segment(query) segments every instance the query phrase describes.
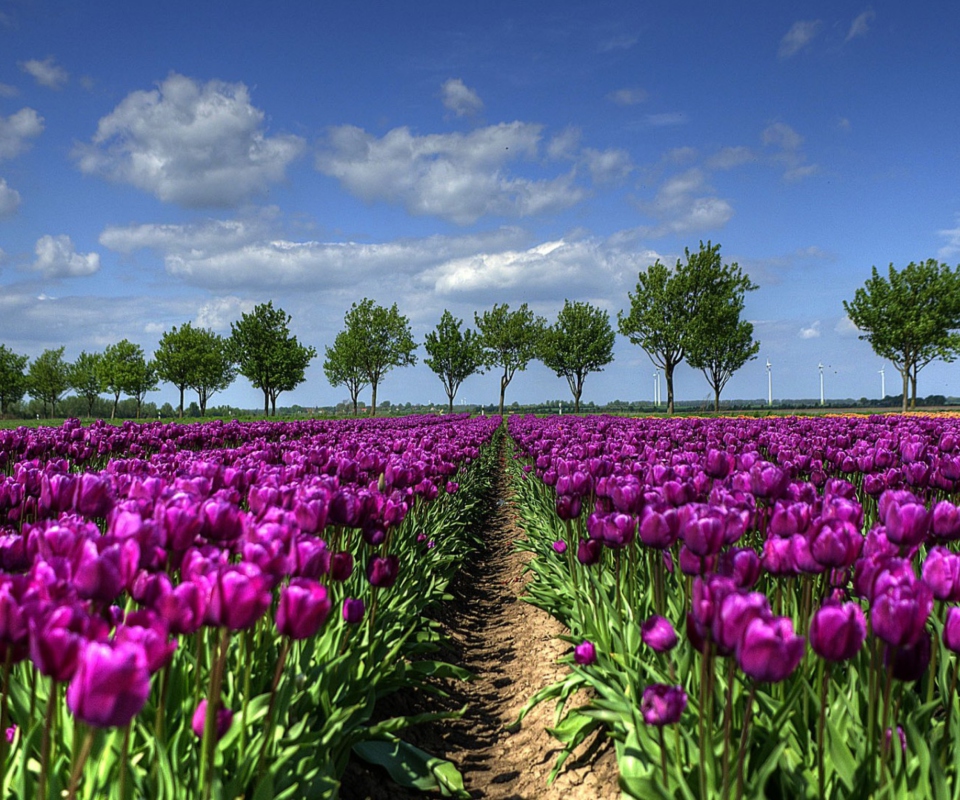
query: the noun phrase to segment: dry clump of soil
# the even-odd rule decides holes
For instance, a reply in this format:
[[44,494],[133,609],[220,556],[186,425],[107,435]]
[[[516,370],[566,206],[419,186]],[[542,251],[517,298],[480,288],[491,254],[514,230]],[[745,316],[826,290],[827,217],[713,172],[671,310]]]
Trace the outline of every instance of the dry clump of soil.
[[[405,730],[403,738],[428,752],[453,762],[461,771],[470,797],[491,800],[612,800],[619,797],[614,747],[601,734],[589,738],[568,760],[554,784],[546,783],[563,746],[545,730],[555,723],[553,702],[547,701],[531,711],[518,729],[512,724],[532,694],[564,677],[568,668],[555,662],[569,647],[557,638],[565,629],[547,613],[521,600],[529,574],[523,572],[530,555],[515,550],[514,541],[523,534],[516,522],[506,488],[507,478],[501,469],[483,533],[485,548],[475,553],[459,573],[450,590],[455,599],[437,612],[450,643],[439,657],[470,670],[477,678],[471,682],[439,681],[451,697],[444,699],[416,692],[389,699],[389,714],[452,710],[469,705],[463,717]],[[342,779],[342,800],[397,800],[422,796],[394,785],[382,771],[353,760]],[[583,700],[575,696],[569,702],[577,704]]]

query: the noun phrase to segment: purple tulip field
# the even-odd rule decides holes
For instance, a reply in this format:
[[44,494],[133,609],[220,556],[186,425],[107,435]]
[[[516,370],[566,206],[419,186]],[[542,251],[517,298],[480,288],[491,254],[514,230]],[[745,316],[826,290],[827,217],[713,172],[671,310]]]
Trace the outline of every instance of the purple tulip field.
[[430,658],[438,633],[421,612],[443,599],[447,583],[471,546],[471,528],[496,455],[492,441],[501,420],[456,416],[334,422],[81,425],[73,419],[60,428],[0,430],[0,730],[0,796],[7,798],[334,798],[351,749],[374,760],[423,760],[436,788],[462,796],[461,777],[453,766],[400,743],[395,733],[414,719],[372,720],[376,698],[455,669]]
[[[511,418],[507,429],[516,446],[510,466],[536,579],[530,589],[532,601],[561,619],[570,630],[570,677],[541,691],[528,705],[555,699],[558,711],[554,735],[571,751],[601,726],[615,739],[622,790],[633,798],[769,797],[774,798],[956,797],[960,792],[960,710],[956,699],[960,646],[960,510],[960,422],[952,418],[891,417],[729,419]],[[567,699],[579,688],[588,688],[587,701],[574,707]]]

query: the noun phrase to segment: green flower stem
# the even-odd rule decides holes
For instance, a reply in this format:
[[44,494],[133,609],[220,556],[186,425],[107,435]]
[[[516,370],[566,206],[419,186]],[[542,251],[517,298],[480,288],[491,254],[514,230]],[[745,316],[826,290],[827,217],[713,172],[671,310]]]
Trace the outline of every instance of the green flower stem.
[[46,784],[49,771],[49,764],[50,744],[56,716],[56,708],[58,700],[58,687],[56,682],[51,679],[49,692],[44,715],[44,723],[41,741],[40,768],[38,778],[37,799],[42,800],[46,799]]
[[219,708],[223,677],[229,645],[230,630],[224,627],[221,631],[219,647],[210,676],[209,687],[201,748],[200,781],[204,800],[209,800],[212,790],[213,774],[216,744],[216,721]]
[[271,693],[265,723],[265,737],[258,760],[257,769],[258,779],[262,777],[268,751],[273,738],[273,729],[274,725],[273,716],[275,709],[277,691],[290,650],[292,642],[291,638],[286,638],[278,659],[271,688]]
[[241,761],[245,760],[247,740],[247,725],[248,707],[251,694],[251,677],[254,659],[250,651],[253,644],[253,633],[252,629],[246,629],[241,640],[240,663],[245,664],[243,683],[243,700],[241,710],[240,749]]
[[744,715],[744,719],[741,737],[738,757],[737,780],[736,798],[739,800],[743,797],[744,773],[744,766],[749,730],[756,691],[756,682],[751,681],[751,686]]
[[731,656],[728,660],[727,679],[727,693],[724,716],[724,746],[722,760],[722,796],[723,800],[729,797],[730,785],[730,742],[732,734],[733,701],[736,661]]
[[952,673],[950,690],[945,699],[946,703],[944,729],[944,733],[941,739],[941,764],[945,769],[946,765],[948,746],[952,742],[951,732],[951,719],[954,706],[956,702],[956,695],[958,680],[958,672],[960,672],[960,659],[956,659],[954,665]]
[[[887,756],[892,747],[888,745],[887,736],[887,732],[890,728],[890,715],[891,695],[893,680],[893,660],[892,658],[885,672],[885,683],[883,691],[883,699],[882,724],[880,744],[880,778],[881,782],[886,782],[887,762]],[[892,746],[892,735],[890,744]]]
[[119,792],[120,800],[127,800],[129,794],[128,775],[128,764],[132,721],[125,726],[121,748],[120,761]]
[[669,782],[667,768],[667,763],[666,750],[664,738],[663,726],[658,726],[658,730],[660,749],[662,776],[663,787],[669,794]]
[[0,702],[0,775],[5,775],[8,744],[5,734],[9,718],[9,704],[12,664],[12,649],[8,645],[3,667],[2,688],[2,702]]
[[[91,728],[86,731],[83,739],[81,747],[76,757],[69,783],[67,796],[68,800],[76,800],[78,790],[81,777],[83,773],[86,762],[91,752],[95,734],[95,730]],[[80,729],[79,723],[76,732],[79,735]]]
[[826,796],[824,790],[825,785],[824,766],[824,736],[828,689],[830,679],[831,665],[827,662],[822,673],[820,704],[820,710],[817,739],[817,752],[818,786],[819,791],[818,796],[822,798]]

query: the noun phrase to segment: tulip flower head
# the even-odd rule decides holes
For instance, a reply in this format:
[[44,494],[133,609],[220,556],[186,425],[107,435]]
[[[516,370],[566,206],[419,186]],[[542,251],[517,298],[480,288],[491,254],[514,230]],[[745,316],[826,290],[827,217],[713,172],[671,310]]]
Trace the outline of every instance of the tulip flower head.
[[[220,705],[217,710],[214,731],[215,741],[220,741],[229,730],[233,721],[233,711]],[[199,703],[191,719],[191,729],[198,738],[203,738],[208,702],[204,697]]]
[[574,662],[581,666],[588,666],[596,663],[596,650],[593,643],[585,640],[574,648]]
[[673,686],[662,684],[654,684],[646,688],[643,692],[640,705],[641,713],[646,724],[658,727],[673,724],[679,721],[681,716],[687,705],[688,698],[682,686]]

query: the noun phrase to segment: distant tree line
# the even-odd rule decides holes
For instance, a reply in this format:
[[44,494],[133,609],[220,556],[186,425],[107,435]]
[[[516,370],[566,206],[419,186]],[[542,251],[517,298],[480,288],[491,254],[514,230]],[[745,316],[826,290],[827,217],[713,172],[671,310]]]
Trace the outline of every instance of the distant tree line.
[[[28,394],[44,416],[54,416],[70,389],[90,417],[103,411],[103,394],[111,397],[110,417],[118,416],[122,401],[140,417],[147,394],[165,382],[179,389],[178,415],[183,418],[186,392],[197,394],[192,406],[203,417],[213,396],[229,387],[239,374],[263,393],[263,415],[277,414],[277,397],[301,384],[317,351],[290,334],[291,315],[267,302],[240,316],[226,337],[188,323],[164,333],[151,360],[140,346],[124,339],[97,353],[82,352],[72,364],[64,360],[64,347],[44,351],[32,361],[0,344],[0,414],[9,415]],[[664,375],[667,387],[667,413],[675,412],[674,371],[683,361],[702,372],[712,390],[714,411],[721,409],[721,394],[731,377],[760,351],[750,322],[742,318],[746,294],[759,288],[734,264],[723,263],[719,244],[703,243],[670,268],[658,261],[639,274],[635,290],[628,293],[629,307],[617,315],[617,330],[645,352]],[[506,302],[474,314],[475,331],[447,310],[424,339],[425,364],[440,378],[451,412],[458,392],[465,379],[490,370],[500,377],[498,413],[504,412],[507,387],[535,359],[568,382],[575,412],[579,412],[585,379],[612,362],[615,332],[607,311],[585,302],[566,300],[553,324],[535,314],[525,302],[513,310]],[[891,265],[885,278],[873,267],[871,278],[843,308],[879,357],[891,361],[903,376],[902,409],[916,405],[917,373],[934,360],[953,361],[960,352],[960,270],[930,260],[898,270]],[[376,415],[380,385],[392,370],[418,363],[409,321],[394,304],[387,309],[366,298],[353,304],[344,316],[344,327],[325,350],[324,372],[331,386],[346,388],[354,416],[361,410],[360,393],[370,388],[369,414]]]

